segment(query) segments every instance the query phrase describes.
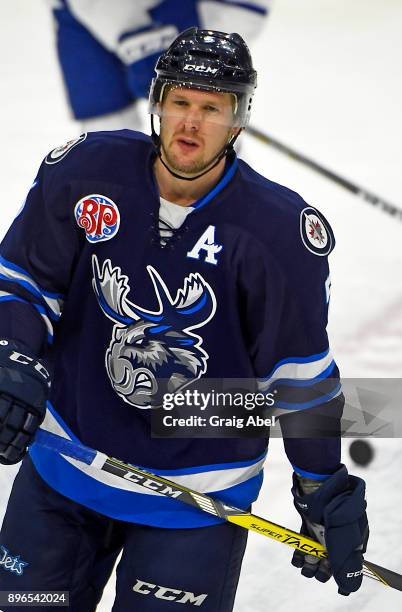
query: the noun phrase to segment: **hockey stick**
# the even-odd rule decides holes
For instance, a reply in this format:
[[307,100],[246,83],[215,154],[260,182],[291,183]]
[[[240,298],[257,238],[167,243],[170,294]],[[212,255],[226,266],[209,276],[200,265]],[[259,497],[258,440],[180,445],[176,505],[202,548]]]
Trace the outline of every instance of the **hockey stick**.
[[296,150],[254,127],[248,126],[245,132],[258,140],[285,154],[295,160],[314,170],[343,187],[355,195],[374,206],[378,207],[384,212],[397,218],[402,221],[402,207],[399,207],[387,201],[381,197],[349,180],[332,171],[310,158],[300,153]]
[[[198,492],[160,476],[110,457],[100,452],[39,428],[34,441],[44,447],[82,462],[99,470],[118,477],[169,498],[179,500],[200,510],[218,517],[244,528],[253,531],[299,550],[303,553],[326,559],[327,553],[325,547],[313,539],[277,524],[215,499],[208,495]],[[364,575],[378,581],[384,585],[402,591],[402,575],[396,573],[380,566],[364,560]]]

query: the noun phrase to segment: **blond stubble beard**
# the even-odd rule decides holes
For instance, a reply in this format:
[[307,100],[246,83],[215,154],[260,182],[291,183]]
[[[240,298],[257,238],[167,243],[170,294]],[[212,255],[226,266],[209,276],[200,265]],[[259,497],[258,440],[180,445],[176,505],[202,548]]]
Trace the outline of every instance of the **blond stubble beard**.
[[226,138],[220,147],[216,152],[211,159],[206,162],[204,158],[185,164],[180,164],[166,150],[162,142],[163,134],[161,130],[161,149],[167,165],[174,171],[179,173],[192,175],[193,174],[198,174],[205,170],[215,162],[218,156],[231,137],[231,130],[228,130]]

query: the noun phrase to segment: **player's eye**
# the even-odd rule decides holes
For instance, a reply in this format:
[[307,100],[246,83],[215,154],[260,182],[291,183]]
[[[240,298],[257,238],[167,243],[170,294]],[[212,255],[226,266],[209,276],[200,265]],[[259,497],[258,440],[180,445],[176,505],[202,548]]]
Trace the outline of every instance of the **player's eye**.
[[215,113],[219,112],[219,109],[216,107],[212,105],[207,105],[204,107],[208,112]]
[[172,103],[177,106],[181,106],[182,107],[187,105],[187,102],[184,100],[176,100]]

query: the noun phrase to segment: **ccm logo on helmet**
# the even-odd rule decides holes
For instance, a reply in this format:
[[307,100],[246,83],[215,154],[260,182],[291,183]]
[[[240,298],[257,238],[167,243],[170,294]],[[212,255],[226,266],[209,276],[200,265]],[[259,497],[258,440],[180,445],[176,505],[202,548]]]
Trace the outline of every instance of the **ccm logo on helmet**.
[[357,577],[363,574],[363,569],[355,572],[353,572],[347,573],[347,578],[350,578]]
[[161,586],[160,586],[137,579],[135,584],[132,588],[134,592],[147,596],[151,595],[158,599],[168,601],[185,604],[186,602],[200,607],[207,597],[207,594],[196,595],[193,593]]
[[199,65],[189,64],[184,65],[184,70],[200,72],[208,74],[208,73],[215,74],[218,72],[218,68],[213,68],[209,66]]

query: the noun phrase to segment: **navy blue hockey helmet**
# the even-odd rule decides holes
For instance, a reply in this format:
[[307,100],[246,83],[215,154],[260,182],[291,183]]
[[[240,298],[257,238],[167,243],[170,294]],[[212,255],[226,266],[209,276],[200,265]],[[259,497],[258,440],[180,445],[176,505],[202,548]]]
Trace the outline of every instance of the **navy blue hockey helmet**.
[[257,84],[257,74],[253,67],[250,52],[247,45],[241,36],[236,33],[229,34],[217,31],[205,30],[193,27],[182,32],[159,58],[155,67],[157,76],[152,81],[149,99],[149,110],[151,114],[158,114],[158,103],[162,102],[165,87],[169,85],[221,92],[226,92],[234,94],[236,101],[233,127],[245,127],[249,120],[253,95]]

